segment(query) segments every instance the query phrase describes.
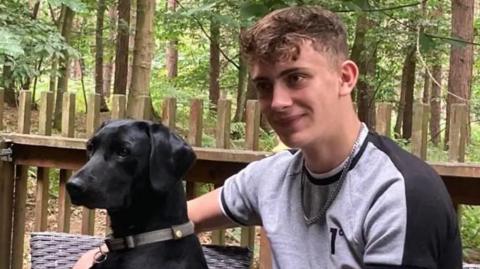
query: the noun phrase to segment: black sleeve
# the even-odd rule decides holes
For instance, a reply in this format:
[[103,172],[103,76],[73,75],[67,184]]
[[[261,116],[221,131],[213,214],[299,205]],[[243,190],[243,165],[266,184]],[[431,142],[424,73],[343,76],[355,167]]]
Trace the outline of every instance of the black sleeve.
[[424,269],[423,267],[411,266],[400,266],[388,265],[372,264],[368,264],[366,265],[365,265],[364,269]]

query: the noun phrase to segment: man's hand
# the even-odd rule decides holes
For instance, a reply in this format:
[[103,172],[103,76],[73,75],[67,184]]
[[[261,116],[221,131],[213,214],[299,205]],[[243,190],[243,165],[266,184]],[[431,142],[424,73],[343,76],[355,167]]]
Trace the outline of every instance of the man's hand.
[[[92,267],[96,258],[101,254],[99,249],[97,246],[97,248],[90,250],[82,255],[80,258],[73,267],[72,269],[88,269]],[[103,253],[104,253],[108,252],[107,247],[103,245],[100,247]]]

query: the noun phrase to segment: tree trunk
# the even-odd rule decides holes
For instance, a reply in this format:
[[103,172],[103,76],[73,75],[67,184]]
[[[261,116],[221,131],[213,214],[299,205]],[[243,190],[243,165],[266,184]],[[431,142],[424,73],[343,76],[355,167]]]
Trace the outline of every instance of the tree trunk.
[[239,64],[238,76],[237,95],[237,102],[236,109],[234,117],[234,122],[237,122],[244,121],[245,110],[246,108],[246,99],[247,87],[248,83],[247,78],[248,77],[247,68],[246,64],[242,58],[243,57],[240,57]]
[[155,0],[137,0],[136,28],[135,37],[135,43],[133,57],[132,79],[130,87],[127,109],[127,116],[134,117],[137,110],[138,112],[142,105],[141,101],[135,97],[144,96],[150,96],[149,86],[150,87],[151,66],[153,57],[154,42],[153,44],[153,28],[155,5]]
[[[368,19],[366,14],[362,12],[357,19],[356,27],[355,38],[351,54],[351,59],[358,63],[360,75],[357,85],[356,99],[357,103],[357,113],[360,120],[366,123],[369,128],[374,129],[375,123],[375,105],[374,86],[372,85],[371,78],[375,76],[376,69],[376,42],[367,42],[367,33],[372,25],[372,21]],[[366,47],[366,43],[374,43],[375,45]]]
[[[177,41],[178,40],[169,40],[168,43],[166,53],[166,61],[167,77],[170,79],[177,77],[178,73],[178,69],[177,64],[178,60]],[[176,10],[176,6],[177,0],[168,0],[167,3],[167,7],[169,11],[175,12]]]
[[129,56],[127,78],[127,90],[128,92],[131,86],[133,71],[133,58],[135,43],[136,24],[137,20],[137,1],[135,0],[129,0],[131,1],[130,22],[130,28],[129,33],[131,33],[129,36],[129,43],[128,52]]
[[56,87],[56,83],[57,79],[56,75],[58,67],[57,66],[58,60],[56,57],[52,57],[52,62],[50,74],[49,79],[49,91],[54,92],[55,92]]
[[58,64],[58,60],[55,56],[53,57],[52,58],[52,66],[51,68],[49,81],[48,86],[48,90],[52,92],[55,92],[55,90],[57,87],[57,76]]
[[103,34],[104,22],[105,11],[106,9],[105,0],[97,0],[97,20],[96,24],[95,45],[95,92],[101,96],[101,100],[100,111],[109,111],[105,100],[103,88],[104,88],[104,82],[103,73],[104,63],[103,59],[104,55]]
[[[430,99],[431,111],[430,128],[431,140],[434,145],[438,146],[441,139],[440,129],[441,111],[441,94],[442,72],[442,67],[438,60],[434,65],[432,69],[432,74],[434,81],[432,79],[431,86],[431,97]],[[439,84],[435,83],[435,80]]]
[[431,103],[430,102],[431,97],[431,93],[430,89],[431,83],[430,77],[428,73],[427,69],[425,69],[424,76],[424,83],[423,92],[422,103],[427,104]]
[[130,34],[129,36],[130,18],[130,0],[119,0],[118,3],[117,41],[116,44],[115,71],[114,85],[113,94],[126,94],[128,76],[129,62],[128,64],[129,48],[129,42]]
[[[451,105],[457,103],[464,103],[468,105],[470,97],[473,65],[473,44],[465,44],[462,46],[451,45],[450,62],[450,66],[448,83],[447,110],[446,120],[445,147],[447,147],[449,134],[450,120],[450,113]],[[451,36],[469,42],[473,41],[473,30],[474,1],[470,0],[452,0],[452,32]],[[468,117],[467,119],[468,123],[467,128],[469,134],[469,126],[470,120],[469,113],[467,113]],[[468,139],[469,135],[467,135],[467,141]]]
[[220,31],[220,27],[217,21],[213,17],[210,20],[210,59],[209,82],[209,93],[210,107],[214,110],[216,110],[217,103],[220,95],[219,76],[220,72],[220,56],[219,45]]
[[3,85],[2,85],[4,89],[4,101],[11,107],[16,107],[17,105],[15,90],[15,84],[13,80],[13,73],[10,64],[14,64],[11,61],[7,60],[3,67]]
[[[104,79],[103,84],[103,92],[106,99],[110,98],[112,83],[113,75],[115,67],[114,62],[114,58],[113,53],[114,47],[108,45],[109,51],[105,59],[103,74]],[[109,33],[108,44],[114,44],[115,40],[116,30],[117,17],[115,5],[109,8],[108,12],[110,20],[109,29]]]
[[405,104],[403,113],[402,136],[405,139],[411,139],[412,129],[413,106],[414,98],[415,75],[416,65],[416,50],[415,46],[411,46],[407,49],[407,53],[402,71],[402,80],[401,82],[402,90],[405,94]]
[[[248,80],[247,82],[248,75],[246,62],[245,61],[243,55],[239,55],[239,64],[238,77],[237,96],[236,109],[234,117],[234,122],[238,122],[243,121],[246,103],[246,96],[247,86]],[[244,27],[240,29],[240,34],[244,31]]]
[[[38,13],[40,6],[40,1],[38,1],[31,5],[32,9],[31,17],[32,21],[37,19]],[[32,78],[31,76],[27,76],[23,82],[21,86],[21,89],[24,90],[29,90],[31,84]],[[32,99],[35,100],[34,97],[35,97],[33,94]],[[32,105],[35,105],[34,101],[33,100]],[[35,68],[38,64],[34,64]]]
[[400,91],[400,96],[398,104],[397,112],[397,116],[394,128],[394,137],[398,139],[398,138],[402,137],[402,129],[403,119],[405,107],[405,91],[403,86],[401,84]]
[[40,2],[42,1],[36,1],[38,2],[34,2],[36,3],[34,4],[31,17],[32,19],[36,19],[38,15],[38,13],[40,6]]
[[[59,129],[61,128],[62,109],[62,105],[63,93],[68,90],[68,83],[70,67],[70,58],[67,51],[64,51],[64,58],[59,59],[59,71],[60,75],[58,79],[57,88],[56,98],[54,114],[54,128]],[[70,36],[72,31],[74,12],[69,8],[65,6],[62,8],[66,9],[61,32],[64,38],[66,43],[70,44]]]
[[[49,91],[53,92],[53,94],[56,90],[57,86],[57,79],[58,63],[58,59],[56,56],[52,56],[51,61],[51,69],[49,77]],[[58,30],[59,30],[60,33],[62,29],[62,24],[65,14],[65,8],[61,8],[60,14],[58,18],[55,18],[55,15],[52,11],[52,19],[55,23]]]

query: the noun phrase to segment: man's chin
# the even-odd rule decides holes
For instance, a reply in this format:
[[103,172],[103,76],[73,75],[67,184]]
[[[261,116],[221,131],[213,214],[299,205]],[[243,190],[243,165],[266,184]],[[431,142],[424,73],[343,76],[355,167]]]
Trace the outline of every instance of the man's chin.
[[287,147],[292,148],[302,148],[302,144],[303,146],[305,143],[304,139],[302,139],[299,135],[293,134],[289,134],[291,135],[284,135],[286,136],[279,135],[280,139]]

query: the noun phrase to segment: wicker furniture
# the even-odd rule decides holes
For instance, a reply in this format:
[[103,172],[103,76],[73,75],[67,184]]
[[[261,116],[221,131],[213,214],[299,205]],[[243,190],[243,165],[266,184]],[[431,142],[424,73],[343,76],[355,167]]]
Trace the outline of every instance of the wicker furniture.
[[[31,245],[31,269],[70,269],[80,256],[83,253],[103,243],[103,238],[93,236],[46,232],[36,232],[31,234],[30,247]],[[210,269],[246,269],[250,266],[252,254],[250,250],[242,247],[226,246],[204,245],[203,250]],[[464,264],[463,269],[480,269],[480,265],[476,264]]]
[[[36,232],[31,234],[30,244],[31,248],[31,269],[70,269],[80,256],[83,253],[103,243],[103,238],[83,235],[77,235],[61,233],[43,232]],[[247,248],[232,246],[203,245],[203,250],[210,269],[247,269],[250,265],[252,255],[251,251]]]

